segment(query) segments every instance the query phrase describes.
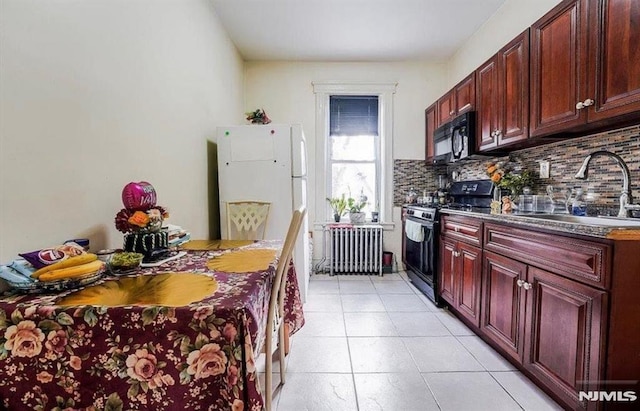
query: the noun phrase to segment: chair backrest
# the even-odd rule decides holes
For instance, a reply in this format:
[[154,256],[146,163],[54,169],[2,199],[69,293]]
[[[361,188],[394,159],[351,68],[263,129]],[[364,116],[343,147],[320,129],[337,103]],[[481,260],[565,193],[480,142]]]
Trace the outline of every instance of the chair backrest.
[[271,291],[271,297],[269,307],[268,324],[272,323],[275,313],[277,308],[281,317],[283,314],[286,279],[286,273],[292,258],[293,251],[299,231],[301,227],[303,218],[306,212],[306,208],[302,205],[298,210],[294,211],[283,247],[281,252],[276,270],[276,274]]
[[227,225],[227,238],[234,240],[249,240],[264,239],[266,230],[271,203],[260,201],[233,201],[226,203]]

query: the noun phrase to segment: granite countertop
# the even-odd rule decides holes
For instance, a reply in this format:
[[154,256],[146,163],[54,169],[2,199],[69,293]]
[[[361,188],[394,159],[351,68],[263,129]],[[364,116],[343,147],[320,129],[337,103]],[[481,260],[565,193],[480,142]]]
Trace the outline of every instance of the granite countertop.
[[537,228],[566,233],[618,240],[640,240],[640,227],[636,228],[623,227],[609,226],[600,226],[584,224],[577,222],[571,222],[536,218],[532,215],[512,213],[508,214],[493,214],[487,209],[481,209],[469,211],[450,209],[440,209],[441,214],[459,215],[478,218],[484,221],[489,221],[512,224],[517,226]]

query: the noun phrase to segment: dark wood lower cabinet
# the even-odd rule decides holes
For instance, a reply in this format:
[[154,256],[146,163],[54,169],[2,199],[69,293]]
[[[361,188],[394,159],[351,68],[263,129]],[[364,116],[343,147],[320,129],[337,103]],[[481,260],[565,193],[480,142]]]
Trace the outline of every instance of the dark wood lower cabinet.
[[481,266],[482,262],[481,257],[482,252],[480,248],[459,242],[457,250],[458,268],[458,279],[457,308],[459,312],[475,325],[478,326],[480,318],[481,278]]
[[526,280],[527,268],[525,264],[491,252],[485,251],[484,258],[483,310],[481,318],[480,327],[483,333],[500,347],[508,355],[517,362],[521,361],[524,348],[525,304],[524,305],[525,291],[519,284]]
[[456,305],[454,286],[455,266],[455,256],[457,241],[453,241],[446,237],[442,237],[440,245],[440,267],[439,292],[442,298],[451,305]]
[[527,283],[532,286],[527,292],[527,309],[524,358],[523,363],[524,367],[535,376],[544,381],[547,387],[568,404],[581,404],[579,408],[596,410],[596,402],[579,402],[579,392],[594,389],[590,382],[599,380],[602,371],[606,320],[607,292],[593,288],[533,267],[529,267]]
[[[441,272],[440,292],[456,315],[566,409],[577,410],[637,410],[640,403],[640,255],[640,240],[616,240],[563,234],[542,229],[532,230],[465,217],[465,226],[478,228],[473,236],[463,233],[461,224],[455,225],[457,216],[444,215],[443,230],[441,245]],[[636,396],[636,400],[628,399],[627,394]]]
[[480,313],[481,256],[482,252],[480,248],[443,236],[441,240],[440,253],[440,273],[439,288],[441,297],[451,305],[460,314],[477,327],[479,325]]

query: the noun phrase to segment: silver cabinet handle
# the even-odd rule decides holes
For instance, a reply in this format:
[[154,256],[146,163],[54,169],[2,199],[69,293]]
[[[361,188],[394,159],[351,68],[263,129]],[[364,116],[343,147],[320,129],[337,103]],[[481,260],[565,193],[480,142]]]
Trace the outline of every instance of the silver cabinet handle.
[[588,107],[594,104],[596,102],[592,99],[587,99],[583,102],[578,102],[576,105],[576,109],[580,110],[586,107]]
[[530,283],[526,282],[523,283],[523,288],[526,290],[528,290],[532,288],[532,285]]
[[454,226],[454,231],[457,232],[459,232],[460,228],[456,226],[455,228]]
[[517,281],[517,285],[518,287],[522,287],[525,283],[522,279],[518,279]]

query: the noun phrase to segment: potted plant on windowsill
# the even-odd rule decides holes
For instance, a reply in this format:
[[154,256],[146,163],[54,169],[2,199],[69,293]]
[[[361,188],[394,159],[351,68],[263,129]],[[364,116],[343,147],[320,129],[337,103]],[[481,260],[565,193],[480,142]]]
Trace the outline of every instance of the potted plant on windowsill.
[[360,210],[367,205],[366,198],[358,200],[351,197],[347,198],[347,208],[349,211],[349,217],[352,224],[357,224],[365,222],[365,213]]
[[340,222],[341,216],[344,214],[347,207],[347,201],[344,194],[338,198],[326,198],[330,205],[333,211],[334,219],[335,222]]

